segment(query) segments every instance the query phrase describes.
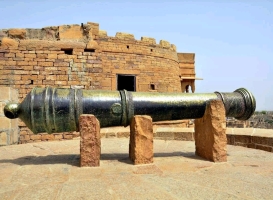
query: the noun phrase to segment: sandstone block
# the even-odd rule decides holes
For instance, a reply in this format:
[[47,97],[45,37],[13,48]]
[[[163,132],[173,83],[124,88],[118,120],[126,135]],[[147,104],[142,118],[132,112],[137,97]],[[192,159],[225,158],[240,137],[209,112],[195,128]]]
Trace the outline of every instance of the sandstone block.
[[62,25],[64,26],[59,26],[59,39],[62,40],[72,40],[70,39],[74,40],[77,39],[79,40],[84,38],[83,32],[81,28],[81,26],[77,25]]
[[173,44],[171,44],[171,49],[174,51],[178,50],[177,49],[175,45]]
[[99,47],[97,42],[93,40],[90,40],[87,45],[86,48],[89,49],[98,49]]
[[129,132],[117,132],[117,137],[119,138],[123,138],[123,137],[127,138],[131,135],[130,134]]
[[[33,140],[41,140],[41,135],[39,134],[32,134],[31,136],[30,134],[30,139]],[[22,132],[19,134],[22,135]]]
[[84,42],[68,41],[50,41],[44,40],[30,39],[28,40],[21,40],[20,43],[19,47],[21,48],[24,47],[27,49],[37,49],[52,48],[56,48],[57,50],[64,49],[83,49],[87,46],[86,45]]
[[5,130],[10,129],[11,125],[11,119],[7,119],[9,118],[2,116],[4,117],[0,116],[0,130]]
[[5,102],[0,102],[0,116],[4,116],[4,108],[6,104]]
[[264,145],[256,144],[256,149],[257,149],[265,151],[272,152],[273,148],[269,146]]
[[[42,32],[41,36],[42,36],[44,40],[56,40],[56,38],[58,34],[57,35],[58,29],[58,27],[56,26],[52,26],[48,27],[44,27],[42,30]],[[29,38],[31,38],[30,36]]]
[[7,145],[7,141],[8,143],[7,138],[7,133],[5,132],[0,132],[0,146],[3,145]]
[[54,134],[55,140],[58,140],[63,139],[63,134]]
[[205,113],[203,117],[195,120],[195,135],[196,155],[214,162],[227,162],[227,152],[226,148],[227,144],[226,130],[226,126],[225,109],[222,101],[218,100],[213,100],[208,103],[206,109]]
[[164,40],[160,40],[160,46],[164,48],[170,48],[171,46],[169,42]]
[[43,134],[42,133],[41,138],[42,141],[47,140],[54,140],[54,135],[52,134]]
[[100,129],[100,124],[96,117],[93,115],[87,115],[85,114],[80,116],[79,122],[80,136],[80,166],[83,167],[87,167],[87,166],[91,167],[95,167],[100,165],[101,144]]
[[177,53],[178,59],[180,62],[185,62],[194,61],[195,59],[195,54],[193,53]]
[[4,86],[0,87],[1,91],[0,96],[0,100],[2,101],[6,101],[10,99],[10,87],[2,87]]
[[127,39],[134,40],[135,39],[133,34],[118,32],[117,32],[115,37],[121,39]]
[[91,36],[91,38],[95,36],[99,35],[99,24],[97,23],[91,22],[87,22],[87,24],[86,24],[89,28],[89,35],[88,33],[90,39]]
[[7,37],[7,32],[2,30],[0,30],[0,39],[4,37]]
[[26,30],[26,38],[31,39],[43,39],[45,35],[45,33],[44,29],[39,29],[29,28],[27,29]]
[[130,159],[135,163],[133,164],[144,164],[153,163],[153,131],[152,118],[149,116],[141,116],[136,115],[132,120],[132,121],[130,125],[130,138],[129,151],[129,155]]
[[156,42],[155,38],[145,37],[141,37],[141,41],[147,42],[147,43],[155,45],[156,43]]
[[194,141],[193,134],[193,132],[175,132],[174,135],[174,140],[191,141]]
[[63,137],[65,139],[72,139],[73,137],[73,135],[69,134],[64,134]]
[[10,38],[4,37],[3,39],[2,37],[1,44],[1,48],[12,48],[10,47],[14,48],[17,48],[19,43],[15,40]]
[[24,39],[25,39],[26,35],[26,30],[24,29],[9,29],[8,32],[9,37],[13,38]]
[[99,35],[98,33],[99,37],[107,37],[107,31],[103,30],[99,30]]

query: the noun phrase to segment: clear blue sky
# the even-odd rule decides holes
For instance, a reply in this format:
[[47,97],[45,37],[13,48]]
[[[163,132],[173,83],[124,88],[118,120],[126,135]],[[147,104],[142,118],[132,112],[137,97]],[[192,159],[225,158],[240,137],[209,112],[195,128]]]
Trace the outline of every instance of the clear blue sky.
[[109,36],[115,36],[115,32],[126,32],[134,34],[136,39],[147,36],[156,38],[157,42],[163,39],[175,44],[178,52],[196,52],[196,71],[197,77],[203,77],[203,81],[196,81],[196,93],[212,92],[216,91],[231,92],[240,87],[244,87],[250,90],[256,98],[257,104],[257,110],[273,110],[273,0],[216,0],[212,1],[198,0],[179,0],[127,1],[115,0],[109,1],[83,0],[79,1],[71,0],[49,0],[45,1],[39,0],[0,0],[0,29],[7,28],[41,28],[47,26],[67,24],[77,24],[89,22],[99,22],[101,30],[106,30]]

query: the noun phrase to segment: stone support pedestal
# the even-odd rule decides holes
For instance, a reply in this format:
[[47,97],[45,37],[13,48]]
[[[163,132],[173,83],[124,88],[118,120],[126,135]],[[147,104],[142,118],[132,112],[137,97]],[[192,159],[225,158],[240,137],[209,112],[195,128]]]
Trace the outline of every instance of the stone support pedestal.
[[81,115],[79,120],[80,140],[80,167],[93,167],[100,166],[101,143],[100,128],[100,124],[96,117],[93,115],[92,115],[85,114]]
[[130,125],[130,137],[129,152],[129,156],[131,160],[132,160],[134,164],[144,164],[153,163],[153,130],[152,117],[143,115],[145,116],[138,115],[140,116],[134,116]]
[[226,120],[225,109],[222,101],[218,100],[213,100],[207,104],[205,113],[203,117],[195,120],[195,135],[196,155],[211,161],[216,162],[227,162],[227,153],[226,146],[227,148],[226,125]]

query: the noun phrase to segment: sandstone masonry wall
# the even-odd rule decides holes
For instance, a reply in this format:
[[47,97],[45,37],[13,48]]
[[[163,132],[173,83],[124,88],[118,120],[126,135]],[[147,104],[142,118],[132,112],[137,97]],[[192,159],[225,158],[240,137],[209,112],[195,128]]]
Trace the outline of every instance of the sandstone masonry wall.
[[[99,24],[90,22],[85,24],[77,25],[67,25],[46,27],[41,29],[10,29],[0,30],[0,86],[10,87],[18,90],[19,98],[19,103],[35,87],[43,87],[50,86],[55,87],[70,88],[117,90],[117,74],[135,75],[136,79],[136,91],[181,92],[181,86],[180,76],[183,75],[183,71],[185,67],[189,67],[191,71],[194,66],[194,62],[191,55],[181,53],[177,54],[175,46],[166,41],[162,40],[157,44],[154,38],[143,37],[139,40],[135,40],[134,35],[126,33],[122,33],[118,32],[115,37],[111,37],[107,36],[107,32],[99,30]],[[19,121],[20,133],[20,143],[37,141],[70,139],[79,135],[78,133],[46,134],[33,135],[26,127],[23,123]],[[188,68],[184,73],[189,75]]]
[[5,105],[9,102],[11,101],[16,102],[18,102],[18,95],[16,90],[9,87],[4,87],[0,86],[0,133],[0,146],[2,146],[14,144],[18,143],[19,136],[18,121],[17,119],[13,120],[11,120],[5,117],[4,114],[3,110]]

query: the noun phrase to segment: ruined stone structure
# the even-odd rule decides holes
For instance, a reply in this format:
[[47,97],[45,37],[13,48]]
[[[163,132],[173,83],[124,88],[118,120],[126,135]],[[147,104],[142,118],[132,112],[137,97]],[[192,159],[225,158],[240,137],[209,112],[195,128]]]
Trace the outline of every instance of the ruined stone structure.
[[[155,38],[142,37],[141,40],[136,40],[132,34],[122,33],[118,32],[115,37],[108,36],[106,31],[99,30],[99,24],[88,22],[86,24],[76,25],[67,25],[46,27],[41,29],[12,29],[0,30],[0,87],[9,87],[18,90],[19,98],[19,103],[35,86],[42,87],[49,86],[67,88],[81,88],[95,90],[99,89],[106,90],[113,90],[126,89],[130,91],[189,92],[189,87],[191,87],[191,91],[195,92],[195,54],[191,53],[177,53],[175,45],[163,40],[156,44]],[[75,136],[79,133],[68,133],[52,135],[43,134],[41,135],[33,135],[25,126],[22,122],[19,122],[21,143],[32,141],[63,139],[70,139]],[[3,119],[3,115],[0,119],[0,124]]]

